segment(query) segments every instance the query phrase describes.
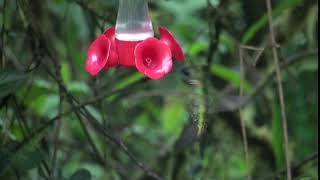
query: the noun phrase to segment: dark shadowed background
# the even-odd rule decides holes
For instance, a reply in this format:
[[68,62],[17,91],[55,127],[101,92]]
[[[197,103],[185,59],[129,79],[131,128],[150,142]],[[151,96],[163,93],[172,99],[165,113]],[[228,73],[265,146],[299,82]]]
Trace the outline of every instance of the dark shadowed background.
[[[96,77],[90,77],[85,70],[86,51],[91,42],[107,28],[116,24],[118,0],[0,0],[0,168],[0,180],[35,180],[39,179],[58,180],[118,180],[122,179],[209,180],[246,180],[248,172],[256,180],[284,179],[286,174],[286,154],[291,160],[292,177],[301,180],[318,180],[318,0],[274,0],[272,15],[282,80],[288,127],[289,144],[286,152],[284,144],[281,111],[273,52],[268,22],[266,1],[262,0],[151,0],[149,4],[150,12],[156,34],[158,26],[164,26],[171,30],[180,42],[186,54],[186,63],[175,62],[173,71],[160,81],[149,80],[132,68],[119,67],[105,70]],[[241,121],[245,123],[247,136],[249,161],[245,160]]]

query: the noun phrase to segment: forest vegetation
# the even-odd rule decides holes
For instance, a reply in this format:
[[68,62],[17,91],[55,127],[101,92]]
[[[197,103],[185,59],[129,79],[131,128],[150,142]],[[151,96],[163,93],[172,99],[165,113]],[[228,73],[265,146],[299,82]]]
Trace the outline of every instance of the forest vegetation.
[[169,29],[179,41],[184,51],[187,60],[183,63],[174,60],[174,70],[160,80],[151,80],[133,68],[119,66],[104,70],[94,77],[87,73],[85,69],[88,47],[102,33],[116,23],[119,0],[0,0],[0,180],[7,180],[136,180],[159,179],[168,180],[279,180],[285,179],[318,180],[318,0],[149,0],[149,10],[156,36],[159,37],[158,27],[163,26]]

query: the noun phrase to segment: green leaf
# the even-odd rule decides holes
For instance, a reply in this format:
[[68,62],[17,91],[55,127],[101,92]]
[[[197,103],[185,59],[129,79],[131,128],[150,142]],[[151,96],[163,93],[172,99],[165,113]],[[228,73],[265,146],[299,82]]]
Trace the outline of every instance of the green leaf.
[[[19,165],[23,167],[28,166],[32,166],[29,164],[37,164],[41,161],[29,157],[33,157],[34,153],[39,141],[44,137],[47,131],[50,124],[46,124],[27,139],[20,143],[9,144],[5,146],[7,148],[1,148],[0,153],[0,177],[6,173],[13,166],[19,166]],[[37,154],[39,158],[40,157],[41,157],[38,152]]]
[[22,88],[21,89],[18,93],[17,91],[17,96],[19,99],[20,100],[29,107],[32,106],[37,99],[42,96],[49,95],[53,93],[57,93],[58,91],[54,83],[51,82],[43,79],[34,78],[31,84]]
[[25,84],[27,79],[27,76],[14,70],[0,70],[0,98],[2,98],[9,95],[9,94],[13,94]]
[[89,94],[91,92],[90,89],[90,88],[85,82],[81,81],[70,81],[70,82],[66,84],[68,90],[72,93],[81,95],[84,94]]
[[18,171],[22,173],[26,172],[35,168],[39,166],[43,159],[44,158],[41,151],[40,150],[32,149],[34,150],[26,151],[21,158],[19,158],[13,162],[13,167]]
[[178,136],[180,133],[182,129],[184,122],[184,120],[187,114],[185,110],[184,104],[182,100],[177,98],[168,98],[166,105],[164,107],[162,114],[162,120],[164,129],[166,134],[168,134],[171,136]]
[[143,74],[139,73],[135,73],[129,76],[130,77],[125,78],[117,83],[114,88],[115,89],[122,89],[144,78],[145,76]]
[[193,44],[192,45],[190,48],[188,52],[188,54],[192,56],[197,55],[202,51],[208,48],[208,44],[203,42],[197,42]]
[[273,148],[276,158],[276,164],[278,169],[281,169],[285,164],[284,150],[283,145],[283,132],[282,128],[281,117],[280,107],[273,99],[272,106],[272,144]]
[[35,112],[42,116],[47,117],[54,117],[57,113],[57,109],[59,102],[59,96],[55,94],[48,94],[46,95],[41,95],[35,98],[30,104],[30,108],[34,109]]
[[70,73],[71,71],[68,63],[64,62],[62,63],[61,64],[61,75],[64,82],[65,83],[66,83],[70,82],[71,78],[71,74]]
[[[233,70],[228,68],[221,65],[216,64],[211,66],[211,72],[222,79],[229,82],[236,88],[240,88],[241,84],[241,76],[239,72]],[[249,82],[245,81],[244,82],[244,90],[247,94],[248,93],[252,92],[253,87],[252,86]]]
[[91,174],[88,170],[84,169],[79,169],[81,170],[77,170],[70,178],[70,180],[91,180],[92,176],[91,178]]

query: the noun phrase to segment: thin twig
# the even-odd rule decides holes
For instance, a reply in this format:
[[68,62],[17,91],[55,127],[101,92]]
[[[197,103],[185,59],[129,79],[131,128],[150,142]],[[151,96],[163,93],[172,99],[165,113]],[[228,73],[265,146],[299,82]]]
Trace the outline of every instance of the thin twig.
[[[54,145],[53,146],[52,165],[52,178],[55,178],[56,168],[57,163],[58,147],[58,141],[61,129],[61,125],[62,121],[61,122],[61,118],[62,117],[58,118],[56,123],[55,125],[53,141]],[[63,97],[63,93],[59,87],[59,92],[60,96],[59,101],[58,114],[60,114],[62,113],[64,96]]]
[[[247,134],[246,129],[245,122],[243,118],[243,113],[242,115],[243,110],[241,106],[239,109],[239,113],[240,117],[239,117],[241,124],[241,130],[243,139],[243,143],[245,159],[247,166],[247,179],[250,180],[252,179],[251,175],[250,164],[249,150]],[[245,76],[244,59],[243,50],[241,47],[239,48],[240,62],[241,75],[241,79],[240,84],[241,82],[240,89],[240,97],[243,97],[244,95],[244,84]]]
[[[266,87],[269,83],[273,81],[273,80],[276,75],[276,71],[274,68],[255,88],[251,94],[243,102],[240,106],[245,107],[243,106],[247,106],[250,102],[252,102],[254,98],[258,96]],[[302,61],[306,59],[304,57],[317,55],[318,53],[318,49],[314,49],[316,50],[309,50],[304,52],[298,53],[297,54],[290,57],[285,61],[280,64],[280,67],[283,68],[288,68],[296,64],[297,63]]]
[[[41,53],[40,55],[48,58],[52,63],[54,67],[54,73],[52,73],[50,69],[52,69],[51,67],[47,67],[47,64],[45,64],[46,71],[57,83],[61,92],[65,94],[66,94],[67,91],[65,86],[63,82],[62,83],[62,78],[60,72],[61,66],[60,68],[60,63],[57,59],[56,60],[52,54],[52,52],[43,35],[38,29],[37,27],[39,26],[36,21],[32,21],[32,16],[33,16],[32,12],[27,10],[25,14],[27,14],[31,17],[28,17],[30,21],[30,28],[32,31],[31,36],[32,34],[34,40],[39,42],[39,47],[38,47],[41,51],[42,55]],[[98,158],[101,157],[97,147],[96,146],[91,137],[88,129],[85,125],[78,111],[73,112],[76,114],[78,118],[82,128],[86,136],[88,141],[94,152],[97,156]],[[71,104],[72,101],[69,96],[66,95],[66,99],[72,107],[75,104]],[[29,6],[28,2],[26,5]],[[58,117],[55,121],[59,119]],[[103,161],[103,159],[100,160]]]
[[278,90],[280,101],[281,111],[282,121],[284,140],[284,144],[286,161],[287,175],[287,180],[292,180],[291,165],[290,163],[289,144],[288,127],[287,122],[286,107],[285,103],[283,87],[282,83],[281,68],[280,68],[278,52],[277,48],[277,44],[275,36],[275,32],[273,27],[273,23],[272,10],[271,0],[266,0],[266,3],[268,11],[269,27],[271,39],[273,56],[274,61],[276,70],[276,75],[278,86]]
[[263,48],[251,46],[245,45],[240,45],[240,49],[245,50],[243,49],[253,51],[256,53],[254,59],[253,67],[255,67],[260,59],[260,58],[262,55],[265,49],[263,46]]
[[[140,168],[151,177],[157,180],[161,180],[162,179],[158,174],[154,172],[148,167],[143,163],[137,159],[124,143],[118,138],[115,138],[115,136],[108,132],[94,117],[86,108],[83,107],[78,109],[74,112],[77,114],[78,118],[80,117],[78,113],[82,114],[88,120],[89,124],[95,128],[99,133],[104,135],[105,136],[112,142],[119,146],[121,150],[127,154],[130,159]],[[69,103],[73,108],[80,105],[79,101],[70,93],[69,93],[67,89],[59,77],[56,77],[56,75],[52,73],[48,64],[43,64],[46,71],[51,78],[56,81],[56,82],[63,91]],[[52,54],[49,49],[46,45],[42,48],[45,48],[44,51],[53,64],[57,64],[57,61]],[[42,42],[41,40],[43,39],[40,32],[37,32],[39,40]],[[59,65],[55,65],[57,69],[57,67]]]
[[[151,177],[157,180],[161,180],[162,179],[159,175],[154,172],[143,163],[136,158],[133,154],[123,142],[120,138],[116,138],[116,136],[107,131],[106,128],[101,125],[86,108],[83,108],[79,109],[81,114],[86,117],[90,125],[99,132],[103,134],[106,137],[112,142],[118,145],[128,156],[136,165],[144,171]],[[65,88],[66,93],[74,102],[78,104],[79,103],[72,95],[68,93],[66,89]]]
[[[25,139],[26,139],[32,135],[32,132],[27,123],[25,119],[20,106],[16,98],[14,96],[13,100],[16,111],[16,114],[18,121],[20,127]],[[50,175],[51,173],[49,165],[45,160],[46,159],[41,158],[41,164],[39,168],[40,172],[45,176],[44,178],[49,180],[50,179]],[[42,151],[41,149],[37,147],[37,148],[42,155]],[[35,132],[37,132],[36,130]]]

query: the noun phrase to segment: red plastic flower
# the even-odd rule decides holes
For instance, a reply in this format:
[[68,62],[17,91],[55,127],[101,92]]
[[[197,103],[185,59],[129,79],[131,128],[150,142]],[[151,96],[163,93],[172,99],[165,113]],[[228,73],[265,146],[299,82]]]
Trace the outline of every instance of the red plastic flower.
[[105,36],[103,35],[101,35],[92,43],[88,51],[88,55],[86,63],[86,71],[90,73],[93,76],[97,75],[106,65],[108,61],[110,52],[111,44],[110,40]]
[[115,28],[109,28],[108,30],[101,35],[91,44],[89,48],[88,53],[86,64],[86,70],[93,76],[97,75],[102,69],[106,67],[109,68],[118,65],[118,55],[116,51],[115,34]]
[[115,34],[116,30],[115,27],[112,27],[108,29],[102,34],[104,35],[109,39],[111,43],[110,52],[110,56],[108,61],[106,65],[107,69],[108,68],[115,66],[119,64],[119,57],[117,52]]
[[135,56],[135,62],[137,69],[148,77],[155,80],[160,79],[171,71],[173,66],[172,59],[172,54],[169,47],[163,42],[155,38],[149,38],[144,41],[140,43],[136,46],[134,54]]
[[179,60],[184,62],[185,61],[185,57],[182,49],[180,45],[169,30],[163,27],[159,27],[159,30],[161,38],[160,40],[167,44],[170,48],[175,59]]
[[159,40],[155,38],[149,38],[143,41],[122,41],[115,38],[116,29],[113,27],[108,29],[91,44],[88,51],[88,55],[86,65],[86,70],[93,76],[97,75],[103,68],[109,68],[117,65],[128,66],[136,66],[139,71],[152,79],[156,80],[162,78],[172,70],[173,66],[172,58],[185,62],[185,57],[183,51],[179,44],[173,36],[170,31],[163,27],[159,28],[161,39]]

